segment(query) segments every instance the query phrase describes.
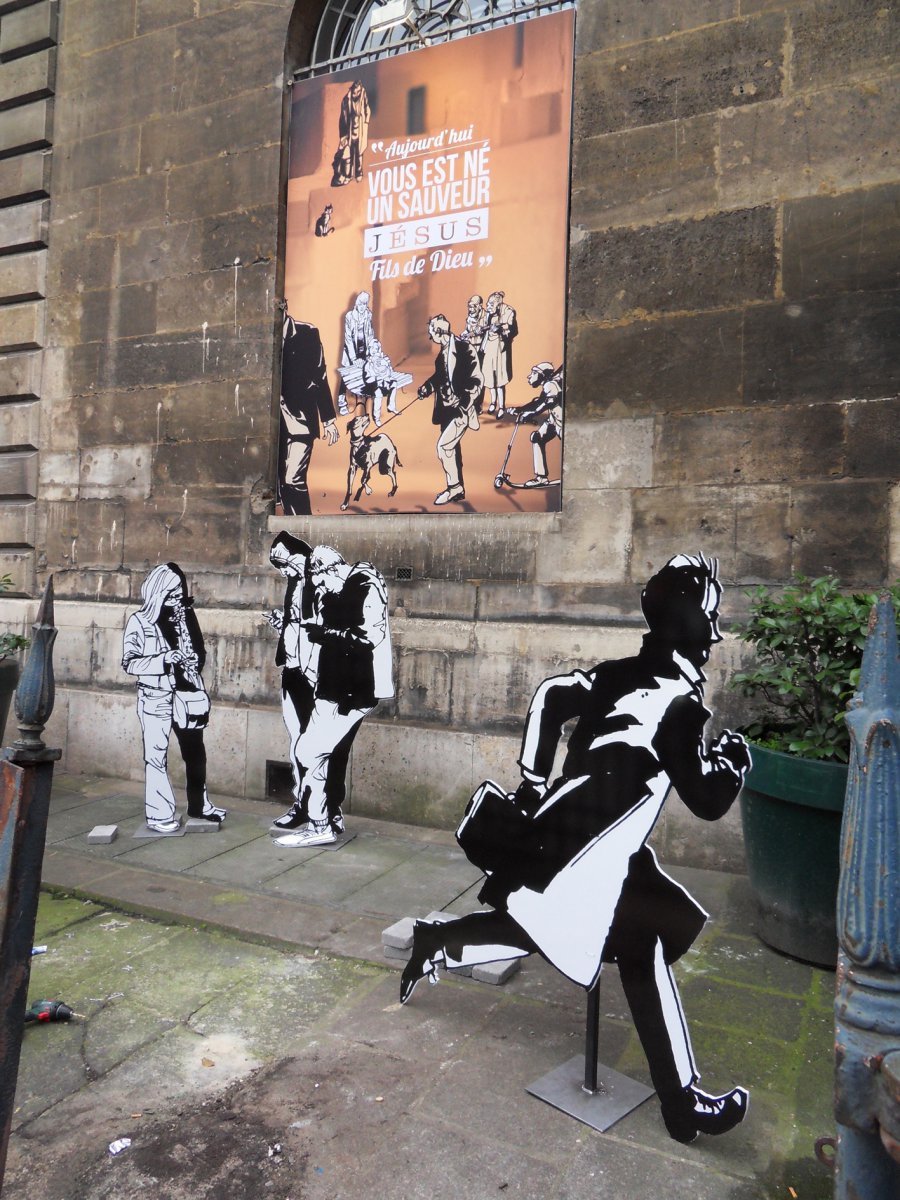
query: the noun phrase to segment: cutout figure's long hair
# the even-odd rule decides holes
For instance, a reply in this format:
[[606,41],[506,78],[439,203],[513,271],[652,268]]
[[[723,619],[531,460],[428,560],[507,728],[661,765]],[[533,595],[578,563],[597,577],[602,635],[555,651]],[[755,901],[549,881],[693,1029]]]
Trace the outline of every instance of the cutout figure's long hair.
[[141,589],[142,606],[139,613],[154,624],[158,623],[161,610],[166,597],[174,588],[180,588],[183,594],[185,590],[184,579],[174,572],[168,564],[161,564],[152,570],[143,583]]

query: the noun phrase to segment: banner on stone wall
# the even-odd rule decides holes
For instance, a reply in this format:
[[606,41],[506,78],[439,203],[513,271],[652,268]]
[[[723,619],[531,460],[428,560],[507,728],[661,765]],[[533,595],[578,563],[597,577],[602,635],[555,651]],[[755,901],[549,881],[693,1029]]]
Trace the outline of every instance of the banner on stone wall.
[[278,492],[279,513],[509,513],[559,510],[561,498],[567,228],[574,15],[570,10],[297,83],[293,92],[287,222]]

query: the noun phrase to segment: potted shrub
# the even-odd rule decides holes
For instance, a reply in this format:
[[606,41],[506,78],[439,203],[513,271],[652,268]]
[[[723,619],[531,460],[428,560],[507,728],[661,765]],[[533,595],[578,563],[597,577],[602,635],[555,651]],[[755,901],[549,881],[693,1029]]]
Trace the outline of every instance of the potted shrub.
[[[29,640],[21,635],[8,633],[0,633],[0,744],[2,744],[3,734],[8,714],[18,679],[18,652],[29,645]],[[12,589],[12,580],[8,574],[0,577],[0,595]]]
[[762,586],[751,593],[751,618],[739,633],[754,648],[754,661],[733,677],[733,684],[760,706],[754,720],[743,729],[751,743],[752,766],[740,797],[748,873],[758,906],[758,934],[768,944],[794,957],[832,967],[836,965],[837,947],[835,909],[839,868],[840,834],[850,748],[849,732],[843,716],[856,687],[874,594],[845,593],[836,577],[795,577],[792,584],[777,594]]

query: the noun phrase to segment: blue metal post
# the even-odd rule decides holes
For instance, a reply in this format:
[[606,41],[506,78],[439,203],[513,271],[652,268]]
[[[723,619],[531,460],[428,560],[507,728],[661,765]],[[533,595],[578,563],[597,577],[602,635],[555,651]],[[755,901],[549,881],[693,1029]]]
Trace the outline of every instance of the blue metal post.
[[900,725],[900,668],[894,610],[886,595],[878,603],[864,653],[859,687],[847,715],[852,745],[843,828],[837,915],[839,943],[836,1012],[835,1113],[838,1125],[835,1200],[889,1200],[900,1195]]
[[0,1185],[2,1189],[24,1024],[31,956],[54,764],[61,751],[47,748],[40,736],[52,710],[54,698],[52,648],[57,632],[54,626],[52,577],[48,583],[33,628],[32,643],[14,701],[20,735],[11,748],[0,752]]

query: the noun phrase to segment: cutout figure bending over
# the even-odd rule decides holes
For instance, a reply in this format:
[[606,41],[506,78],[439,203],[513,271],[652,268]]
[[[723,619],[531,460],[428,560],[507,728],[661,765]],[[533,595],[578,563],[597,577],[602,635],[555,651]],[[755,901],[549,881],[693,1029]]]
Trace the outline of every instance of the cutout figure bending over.
[[[456,836],[470,859],[488,874],[479,898],[493,908],[441,924],[416,922],[411,959],[402,976],[400,1001],[406,1004],[421,977],[437,982],[436,967],[466,965],[540,952],[551,964],[586,989],[597,983],[604,962],[616,962],[670,1137],[686,1144],[700,1133],[717,1134],[731,1129],[747,1115],[748,1093],[740,1086],[717,1097],[702,1092],[671,967],[698,937],[707,915],[681,886],[662,871],[646,842],[672,786],[693,814],[707,821],[722,818],[737,796],[751,760],[743,737],[726,731],[706,746],[703,730],[711,714],[703,704],[704,670],[712,645],[721,640],[717,624],[720,592],[715,561],[679,554],[650,579],[640,598],[649,631],[637,656],[546,680],[538,689],[529,708],[519,762],[524,780],[512,797],[486,782],[472,800]],[[574,720],[561,776],[549,780],[562,729]]]
[[212,804],[207,795],[204,731],[209,719],[210,703],[201,676],[205,660],[204,644],[183,571],[173,562],[158,566],[148,574],[141,588],[142,607],[128,618],[124,632],[122,668],[137,679],[137,710],[141,727],[145,768],[145,813],[147,826],[153,832],[163,834],[176,832],[180,827],[173,790],[167,774],[167,760],[170,732],[175,732],[185,765],[188,818],[220,825],[227,811]]
[[[284,719],[290,735],[295,787],[295,804],[272,824],[285,832],[280,845],[313,846],[331,844],[344,829],[342,806],[346,789],[345,778],[350,749],[363,720],[381,700],[394,695],[385,580],[369,562],[347,563],[335,549],[322,545],[312,548],[282,532],[272,546],[271,561],[289,579],[283,614],[270,613],[270,622],[283,633],[275,660],[283,659],[282,687]],[[297,674],[286,684],[285,669]]]

